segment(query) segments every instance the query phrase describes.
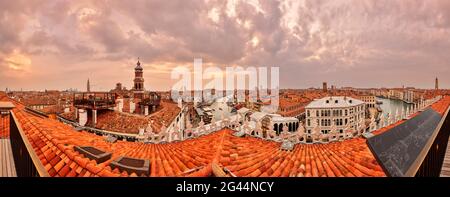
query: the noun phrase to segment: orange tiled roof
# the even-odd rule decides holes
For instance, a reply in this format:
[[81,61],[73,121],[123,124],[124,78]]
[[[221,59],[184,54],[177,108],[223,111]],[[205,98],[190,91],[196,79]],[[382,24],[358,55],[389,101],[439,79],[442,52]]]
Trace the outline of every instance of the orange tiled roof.
[[[5,115],[0,115],[0,138],[8,138],[9,136],[9,116]],[[0,101],[8,101],[8,100],[5,93],[4,92],[0,92]]]
[[[181,110],[175,103],[164,101],[162,101],[160,106],[156,109],[158,110],[147,117],[139,115],[134,114],[122,113],[115,111],[98,112],[96,128],[107,130],[118,132],[138,134],[140,128],[146,128],[149,123],[153,120],[152,129],[153,127],[153,132],[158,133],[164,123],[166,127],[174,120]],[[75,112],[71,108],[70,112],[61,114],[61,116],[67,119],[74,121],[76,120]],[[128,102],[124,102],[124,106],[127,103],[129,107],[129,102]],[[89,124],[91,120],[88,120],[88,124]]]
[[[103,164],[97,165],[95,161],[86,158],[74,151],[73,146],[77,144],[75,139],[71,138],[74,136],[79,139],[84,137],[85,139],[94,140],[88,133],[73,133],[75,132],[70,126],[62,124],[56,120],[46,119],[34,116],[23,111],[23,106],[17,106],[13,111],[21,125],[24,132],[31,144],[35,152],[39,158],[42,164],[48,172],[50,176],[116,176],[120,175],[112,172],[111,169]],[[66,131],[72,131],[70,133]]]
[[442,115],[444,115],[444,114],[449,106],[450,106],[450,96],[444,96],[442,99],[435,103],[431,106],[433,110],[434,110]]
[[62,117],[69,120],[74,121],[76,122],[76,118],[75,109],[72,105],[70,108],[70,111],[69,112],[58,114]]
[[9,116],[5,115],[0,115],[0,138],[8,138],[9,136]]
[[139,132],[139,128],[146,128],[150,121],[153,121],[152,126],[154,132],[159,132],[164,122],[166,128],[173,121],[181,110],[176,104],[168,102],[161,102],[161,107],[160,105],[159,110],[151,114],[147,117],[130,114],[121,113],[113,111],[109,111],[102,113],[98,114],[96,127],[102,129],[120,132],[129,133],[133,133],[137,134]]
[[341,176],[386,176],[370,151],[366,143],[366,140],[362,138],[356,138],[340,142],[325,144],[297,144],[292,152],[280,151],[280,144],[250,137],[237,138],[227,134],[220,160],[221,164],[233,172],[236,176],[261,176],[265,177],[272,176],[291,176],[320,177],[324,176],[328,177]]
[[64,110],[63,106],[59,105],[52,105],[48,106],[43,108],[44,109],[38,110],[46,114],[59,114],[64,112]]
[[139,128],[146,128],[148,122],[147,118],[141,116],[131,115],[126,114],[114,111],[106,111],[104,112],[99,112],[97,118],[97,122],[96,127],[101,129],[119,132],[136,134],[139,132]]
[[[119,141],[112,144],[107,142],[100,136],[86,132],[76,131],[71,127],[54,120],[35,116],[25,111],[22,105],[18,104],[13,111],[21,124],[22,128],[42,163],[51,176],[136,176],[136,174],[128,174],[117,169],[111,169],[108,164],[119,156],[126,156],[136,158],[149,159],[151,163],[150,176],[212,176],[212,163],[227,168],[237,176],[386,176],[367,147],[365,139],[361,138],[326,144],[298,144],[292,152],[279,151],[280,143],[273,142],[250,137],[239,138],[232,135],[233,131],[229,129],[223,129],[217,132],[197,138],[168,144],[145,144],[133,142]],[[103,163],[99,164],[84,157],[74,150],[73,146],[93,146],[104,151],[113,153],[111,159]]]
[[16,98],[16,100],[20,100],[20,102],[27,106],[38,105],[55,105],[60,102],[58,101],[63,101],[70,100],[71,98],[71,94],[65,94],[61,93],[58,91],[48,91],[44,92],[14,92],[13,94]]
[[[220,137],[219,133],[202,137],[194,140],[187,140],[182,142],[162,145],[154,144],[145,144],[123,141],[119,141],[113,144],[108,143],[100,136],[85,132],[77,132],[71,127],[54,120],[37,117],[25,111],[23,105],[19,105],[13,111],[21,124],[22,128],[42,163],[51,176],[130,176],[125,172],[121,172],[117,169],[112,169],[108,166],[110,162],[120,156],[129,156],[129,157],[150,159],[152,165],[151,176],[187,176],[196,175],[204,173],[211,173],[207,170],[207,165],[214,155],[214,149],[210,148],[218,145],[214,143]],[[75,146],[93,146],[102,150],[113,153],[112,159],[97,165],[95,161],[86,158],[81,155],[72,148]],[[184,172],[191,169],[200,169],[192,172]]]
[[156,112],[151,114],[149,117],[150,120],[153,120],[153,124],[152,126],[154,131],[159,132],[161,127],[163,123],[167,126],[173,121],[180,112],[181,110],[177,105],[176,103],[171,102],[162,100],[160,104],[161,110],[156,111]]
[[[211,172],[211,162],[217,162],[239,176],[290,176],[294,175],[303,176],[385,176],[365,144],[365,140],[360,138],[339,143],[333,143],[325,145],[297,145],[293,152],[279,151],[279,143],[269,142],[252,138],[237,138],[231,135],[232,131],[227,129],[199,138],[171,144],[145,144],[129,142],[119,142],[112,144],[107,144],[101,137],[87,133],[74,131],[70,128],[55,121],[33,117],[17,110],[18,117],[23,124],[24,129],[41,161],[51,176],[118,176],[123,174],[116,169],[112,170],[108,167],[109,162],[121,155],[137,158],[150,159],[151,163],[150,176],[209,176]],[[73,151],[73,145],[89,145],[113,153],[112,159],[99,165]],[[192,173],[183,173],[191,169],[200,169]]]

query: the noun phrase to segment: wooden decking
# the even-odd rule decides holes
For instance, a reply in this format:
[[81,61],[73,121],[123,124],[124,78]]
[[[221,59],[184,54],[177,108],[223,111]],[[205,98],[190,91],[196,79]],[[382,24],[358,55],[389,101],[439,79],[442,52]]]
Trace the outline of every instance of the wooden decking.
[[17,176],[15,167],[12,153],[11,148],[10,139],[0,139],[0,177],[15,177]]
[[450,138],[448,143],[446,152],[443,164],[440,175],[440,177],[450,177]]

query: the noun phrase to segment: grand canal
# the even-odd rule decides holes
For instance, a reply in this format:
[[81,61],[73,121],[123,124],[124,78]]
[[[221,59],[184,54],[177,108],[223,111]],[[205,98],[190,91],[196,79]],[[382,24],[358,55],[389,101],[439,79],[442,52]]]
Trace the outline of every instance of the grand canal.
[[413,104],[408,104],[400,100],[392,99],[377,97],[377,101],[379,101],[383,102],[383,103],[379,105],[383,112],[382,113],[383,116],[387,116],[388,113],[395,114],[398,109],[398,113],[399,113],[403,110],[404,112],[408,107],[412,107]]

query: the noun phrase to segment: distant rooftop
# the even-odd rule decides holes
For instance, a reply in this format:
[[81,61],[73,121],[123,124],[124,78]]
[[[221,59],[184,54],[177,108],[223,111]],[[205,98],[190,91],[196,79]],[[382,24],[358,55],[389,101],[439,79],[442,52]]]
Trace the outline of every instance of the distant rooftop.
[[337,96],[331,97],[327,96],[320,99],[315,100],[306,106],[306,108],[341,108],[355,106],[365,103],[362,101],[351,97]]
[[13,103],[9,102],[4,102],[0,101],[0,109],[4,108],[9,109],[11,109],[15,107]]

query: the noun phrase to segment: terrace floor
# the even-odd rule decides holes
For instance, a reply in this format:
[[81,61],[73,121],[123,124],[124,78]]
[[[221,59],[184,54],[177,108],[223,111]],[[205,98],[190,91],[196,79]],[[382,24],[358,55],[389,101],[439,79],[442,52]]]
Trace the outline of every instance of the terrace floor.
[[0,139],[0,177],[17,177],[14,161],[12,153],[10,139]]
[[448,143],[447,148],[443,164],[441,171],[440,177],[450,177],[450,137],[449,140],[449,145]]

